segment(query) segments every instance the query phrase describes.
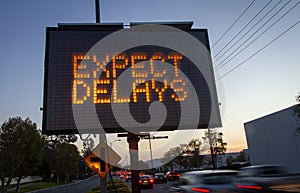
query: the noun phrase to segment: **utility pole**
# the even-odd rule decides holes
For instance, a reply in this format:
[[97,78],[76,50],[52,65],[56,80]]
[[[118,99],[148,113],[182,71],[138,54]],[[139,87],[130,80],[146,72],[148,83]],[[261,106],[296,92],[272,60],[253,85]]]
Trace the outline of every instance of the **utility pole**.
[[216,169],[216,165],[215,160],[214,152],[211,135],[210,128],[208,128],[208,137],[210,146],[211,156],[212,163],[213,167],[213,169]]

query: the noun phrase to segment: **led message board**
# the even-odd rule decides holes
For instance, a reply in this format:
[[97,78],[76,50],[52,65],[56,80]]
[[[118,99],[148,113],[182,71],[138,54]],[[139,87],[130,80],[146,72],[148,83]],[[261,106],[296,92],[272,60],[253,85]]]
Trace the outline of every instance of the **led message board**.
[[[129,116],[139,125],[138,131],[142,132],[155,130],[162,131],[176,130],[179,126],[185,129],[192,129],[214,127],[220,127],[221,124],[210,56],[207,29],[190,29],[185,31],[208,50],[204,56],[205,66],[208,70],[204,74],[187,55],[188,51],[184,53],[167,46],[150,44],[140,45],[126,49],[121,52],[112,52],[102,48],[96,52],[89,51],[100,41],[117,31],[120,28],[79,26],[75,27],[47,27],[46,42],[44,96],[43,119],[43,133],[50,134],[65,134],[78,133],[78,125],[75,117],[92,117],[91,112],[83,111],[74,113],[74,108],[79,108],[89,103],[94,107],[97,119],[106,133],[128,132],[116,117],[121,116],[127,122]],[[166,111],[163,122],[155,121],[155,114],[159,114],[162,109]],[[79,133],[87,133],[99,129],[92,125],[83,129]],[[158,102],[164,106],[154,110],[151,115],[151,105]],[[122,111],[113,109],[126,104],[130,111]],[[119,40],[115,39],[110,40],[110,45],[118,45]],[[130,93],[125,96],[122,89],[129,89]],[[195,121],[196,114],[196,126],[188,123]],[[186,103],[190,105],[184,109],[182,105]],[[149,31],[148,35],[155,34],[157,32]],[[127,72],[127,78],[120,78]],[[194,54],[198,51],[190,49]],[[187,121],[180,121],[185,117]],[[136,127],[128,123],[130,127]],[[153,119],[151,123],[145,124]],[[99,56],[100,52],[104,57]]]

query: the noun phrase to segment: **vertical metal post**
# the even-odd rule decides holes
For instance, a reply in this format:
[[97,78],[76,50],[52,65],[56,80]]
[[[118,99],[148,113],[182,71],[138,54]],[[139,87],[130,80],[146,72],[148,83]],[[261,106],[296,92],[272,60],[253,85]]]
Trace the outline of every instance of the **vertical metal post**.
[[100,23],[100,0],[95,0],[95,9],[96,19],[96,23]]
[[[107,178],[105,177],[106,178],[101,179],[103,178],[100,178],[100,187],[101,193],[108,193],[107,186]],[[99,136],[99,144],[102,141],[106,142],[106,135],[104,133],[100,133]],[[105,156],[105,152],[101,151],[101,147],[100,150],[100,154],[99,154],[101,158],[104,158]],[[104,166],[105,168],[105,165]],[[100,169],[101,171],[101,168]]]
[[151,170],[153,170],[153,162],[152,149],[151,141],[150,132],[148,138],[149,136],[149,142],[150,152],[151,166]]
[[210,147],[211,154],[211,158],[213,166],[213,169],[216,169],[216,166],[214,153],[212,141],[211,135],[210,128],[208,128],[208,135]]
[[141,191],[139,183],[139,164],[138,147],[138,143],[140,139],[138,135],[132,133],[128,133],[127,141],[129,144],[129,148],[130,158],[131,168],[135,168],[130,172],[132,172],[131,177],[132,175],[132,192],[135,193],[141,193]]

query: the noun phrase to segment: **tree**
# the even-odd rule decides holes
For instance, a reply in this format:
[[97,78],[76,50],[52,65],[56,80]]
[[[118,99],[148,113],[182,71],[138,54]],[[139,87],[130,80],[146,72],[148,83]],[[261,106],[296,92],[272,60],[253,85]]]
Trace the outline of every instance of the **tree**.
[[226,158],[226,162],[227,166],[231,166],[233,163],[234,162],[236,161],[235,157],[234,159],[231,155]]
[[57,136],[51,135],[53,136],[49,136],[47,140],[48,146],[49,149],[51,150],[55,149],[57,145],[59,145],[63,143],[75,143],[77,140],[78,139],[76,135],[55,135]]
[[95,145],[91,146],[92,148],[89,148],[87,144],[88,143],[83,142],[83,148],[81,150],[81,154],[83,158],[89,155],[92,151],[93,146]]
[[[300,106],[298,105],[296,105],[294,109],[295,115],[297,115],[300,119]],[[300,93],[297,97],[296,95],[296,100],[299,104],[300,102]]]
[[22,151],[26,152],[26,154],[16,173],[17,183],[17,187],[16,192],[19,192],[19,190],[21,179],[30,175],[37,169],[43,158],[43,149],[45,145],[45,138],[41,137],[40,133],[35,130],[31,129],[30,131],[29,129],[25,131],[25,138],[28,139],[22,143],[24,143],[22,147],[20,148],[27,148],[25,149],[20,149],[20,151]]
[[[57,175],[58,174],[55,169],[56,162],[59,166],[59,160],[55,159],[56,157],[55,153],[59,153],[59,149],[58,151],[57,148],[60,148],[61,145],[65,143],[66,144],[74,143],[78,140],[76,135],[52,135],[47,137],[47,144],[44,151],[44,156],[43,165],[42,165],[40,170],[44,172],[43,174],[43,178],[45,179],[52,178],[52,174],[56,174],[56,180],[57,178],[58,184],[61,179],[65,179],[65,175],[63,174]],[[69,154],[64,155],[69,157]],[[78,153],[79,154],[78,150],[76,149]],[[74,169],[77,170],[77,168]]]
[[184,155],[189,157],[189,165],[193,168],[199,168],[201,166],[203,159],[204,158],[200,156],[200,147],[202,143],[200,139],[196,138],[198,139],[192,139],[185,147],[183,151],[183,153]]
[[247,157],[245,152],[241,151],[240,153],[241,154],[236,157],[238,158],[236,158],[238,162],[244,162],[248,161]]
[[[299,104],[295,106],[294,107],[294,115],[296,115],[299,119],[300,117],[300,94],[296,96],[296,100]],[[299,126],[296,130],[297,133],[300,134],[300,128]]]
[[42,159],[42,152],[45,140],[41,135],[37,128],[36,124],[34,123],[28,118],[24,120],[20,117],[10,118],[2,124],[0,132],[0,155],[1,159],[0,164],[0,174],[2,189],[2,193],[6,193],[7,189],[11,182],[13,178],[17,178],[17,186],[16,191],[19,192],[19,187],[21,179],[32,174],[39,164]]
[[72,144],[69,144],[65,142],[62,143],[57,145],[55,149],[51,152],[51,158],[50,163],[52,171],[57,174],[56,175],[57,179],[57,183],[59,183],[63,178],[65,183],[71,182],[70,181],[70,176],[75,175],[78,165],[80,159],[80,155],[78,150],[76,146]]
[[[202,138],[205,142],[206,146],[205,144],[204,150],[210,149],[211,150],[212,158],[211,163],[212,161],[213,167],[214,168],[218,167],[217,166],[216,162],[218,157],[217,155],[224,155],[227,149],[227,147],[226,149],[227,144],[223,139],[223,134],[224,133],[215,131],[210,133],[210,137],[209,134],[209,132],[205,132],[203,137]],[[210,148],[210,143],[209,141],[211,138],[211,146]]]
[[200,167],[203,160],[203,156],[200,155],[201,150],[200,149],[202,143],[200,139],[193,139],[186,144],[180,144],[179,146],[171,148],[169,151],[164,154],[164,162],[168,162],[166,165],[172,168],[176,165],[175,164],[179,166],[181,170],[184,168],[190,168],[188,169],[194,168],[198,168]]
[[187,163],[185,157],[183,155],[183,150],[185,149],[186,145],[187,144],[180,144],[179,146],[171,148],[169,151],[164,153],[164,156],[163,161],[167,167],[173,168],[176,163],[182,170],[182,167],[186,167],[187,165]]

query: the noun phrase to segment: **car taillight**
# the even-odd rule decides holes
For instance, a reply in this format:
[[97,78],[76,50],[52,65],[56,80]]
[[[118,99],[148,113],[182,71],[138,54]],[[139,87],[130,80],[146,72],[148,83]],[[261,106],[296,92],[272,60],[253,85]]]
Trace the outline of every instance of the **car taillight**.
[[204,193],[210,193],[210,190],[205,188],[198,188],[194,187],[193,189],[192,187],[192,191]]
[[239,184],[238,183],[237,188],[244,189],[249,189],[260,190],[263,188],[261,186],[255,185],[245,185]]
[[139,183],[142,184],[142,180],[139,180]]
[[154,180],[152,179],[149,180],[150,183],[154,183]]
[[180,177],[180,174],[176,174],[177,177]]

